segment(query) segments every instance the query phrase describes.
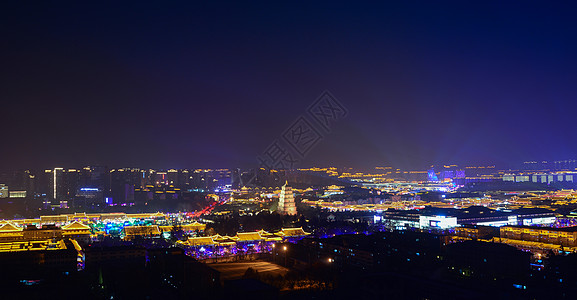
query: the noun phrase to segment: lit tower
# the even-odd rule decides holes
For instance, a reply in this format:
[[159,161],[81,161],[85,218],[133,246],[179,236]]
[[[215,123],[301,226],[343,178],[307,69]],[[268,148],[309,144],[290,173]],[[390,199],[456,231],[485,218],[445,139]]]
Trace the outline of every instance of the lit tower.
[[50,193],[53,200],[65,200],[67,194],[64,177],[65,176],[63,168],[55,168],[52,170],[46,170],[46,173],[51,173],[50,184],[51,184],[50,189]]
[[296,215],[297,211],[296,210],[292,188],[288,186],[288,182],[285,182],[285,185],[282,186],[282,190],[281,191],[277,210],[280,214],[287,215]]

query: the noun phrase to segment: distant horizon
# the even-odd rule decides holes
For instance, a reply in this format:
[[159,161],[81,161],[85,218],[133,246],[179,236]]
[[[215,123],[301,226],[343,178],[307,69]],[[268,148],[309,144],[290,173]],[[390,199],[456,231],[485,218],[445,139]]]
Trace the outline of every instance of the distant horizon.
[[[508,166],[501,166],[489,163],[485,164],[463,163],[449,163],[430,165],[426,167],[418,168],[401,168],[391,165],[376,165],[370,168],[363,167],[327,165],[325,166],[318,165],[300,166],[290,169],[273,168],[272,170],[294,170],[315,168],[319,168],[323,169],[327,168],[348,169],[363,171],[372,171],[377,170],[380,168],[389,168],[410,171],[424,171],[432,169],[430,168],[440,169],[445,166],[452,166],[456,165],[458,168],[475,167],[492,167],[495,169],[503,170],[508,169],[515,170],[514,164],[518,168],[533,162],[539,163],[572,162],[577,163],[577,159],[564,159],[562,160],[548,160],[526,161],[512,163]],[[168,170],[216,170],[223,169],[234,170],[239,169],[243,171],[262,168],[261,166],[255,165],[251,167],[228,167],[224,166],[208,167],[153,167],[99,164],[82,164],[78,165],[66,164],[62,164],[49,167],[21,168],[0,169],[0,172],[23,171],[29,170],[33,171],[48,170],[52,170],[56,168],[73,169],[81,169],[87,167],[104,167],[108,169],[128,169],[151,170],[167,171]]]

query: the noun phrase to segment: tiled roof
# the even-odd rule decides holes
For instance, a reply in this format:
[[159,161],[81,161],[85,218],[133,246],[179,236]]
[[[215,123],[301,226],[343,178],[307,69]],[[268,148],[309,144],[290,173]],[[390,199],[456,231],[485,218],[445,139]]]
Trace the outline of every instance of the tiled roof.
[[215,244],[215,243],[212,238],[213,237],[196,237],[194,238],[189,238],[188,240],[188,244],[191,246],[213,245]]
[[249,232],[247,233],[237,233],[238,242],[239,241],[254,241],[263,240],[263,239],[259,233],[260,232]]
[[128,226],[124,227],[125,234],[128,236],[131,235],[159,235],[160,231],[158,225],[151,225],[149,226]]
[[300,236],[309,235],[309,233],[307,233],[301,228],[284,228],[277,234],[279,234],[286,237],[289,236]]
[[90,227],[81,223],[77,221],[74,222],[62,227],[63,230],[89,230],[90,228]]
[[15,226],[10,223],[4,223],[0,228],[0,232],[11,232],[22,231],[22,228],[19,228]]

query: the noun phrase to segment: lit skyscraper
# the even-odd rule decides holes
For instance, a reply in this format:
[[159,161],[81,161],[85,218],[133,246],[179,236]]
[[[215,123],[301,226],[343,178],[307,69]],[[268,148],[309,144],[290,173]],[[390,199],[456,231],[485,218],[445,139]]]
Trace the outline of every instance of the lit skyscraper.
[[[65,179],[64,172],[65,172],[63,168],[55,168],[51,171],[50,194],[54,200],[58,201],[59,200],[63,200],[67,197],[67,192],[65,188]],[[49,172],[49,170],[46,171]]]

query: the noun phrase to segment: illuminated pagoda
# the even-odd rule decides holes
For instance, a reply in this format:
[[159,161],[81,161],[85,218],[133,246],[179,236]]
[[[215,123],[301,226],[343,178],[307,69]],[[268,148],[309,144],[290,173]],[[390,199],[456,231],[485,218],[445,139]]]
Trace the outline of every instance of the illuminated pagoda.
[[292,187],[288,186],[288,182],[285,182],[285,185],[282,186],[282,190],[281,191],[277,210],[280,214],[285,215],[289,215],[293,216],[297,214]]

